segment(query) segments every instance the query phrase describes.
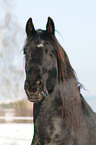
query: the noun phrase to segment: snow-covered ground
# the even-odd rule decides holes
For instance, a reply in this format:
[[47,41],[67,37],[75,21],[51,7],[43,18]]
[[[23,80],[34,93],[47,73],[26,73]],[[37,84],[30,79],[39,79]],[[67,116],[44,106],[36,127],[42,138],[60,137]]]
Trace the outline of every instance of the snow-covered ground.
[[[9,108],[1,110],[0,110],[1,112],[0,117],[0,121],[3,123],[0,123],[0,145],[31,145],[32,140],[34,132],[34,127],[32,123],[29,122],[30,123],[25,123],[22,121],[30,121],[32,122],[33,118],[31,116],[27,117],[25,113],[25,116],[19,116],[18,111],[17,112],[18,116],[15,116],[15,114],[14,109],[7,109]],[[96,112],[96,101],[95,97],[86,97],[87,102],[88,102],[94,111]],[[16,123],[17,119],[20,122],[18,123]],[[20,123],[21,121],[23,123]],[[2,121],[3,120],[5,121]],[[11,123],[8,123],[9,122]],[[13,122],[15,123],[12,123]]]
[[24,123],[26,124],[22,123],[0,123],[0,145],[31,145],[32,137],[33,137],[33,133],[34,129],[33,124],[29,123]]

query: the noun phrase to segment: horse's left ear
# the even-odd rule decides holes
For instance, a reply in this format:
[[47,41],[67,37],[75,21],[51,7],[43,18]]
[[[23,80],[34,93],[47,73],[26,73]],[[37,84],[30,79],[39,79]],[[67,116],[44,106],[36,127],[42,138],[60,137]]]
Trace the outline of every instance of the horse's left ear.
[[26,31],[27,37],[30,37],[35,34],[36,31],[35,30],[32,20],[32,18],[29,18],[26,25]]
[[51,17],[48,17],[48,19],[46,27],[47,32],[53,34],[54,36],[55,30],[55,26],[53,21]]

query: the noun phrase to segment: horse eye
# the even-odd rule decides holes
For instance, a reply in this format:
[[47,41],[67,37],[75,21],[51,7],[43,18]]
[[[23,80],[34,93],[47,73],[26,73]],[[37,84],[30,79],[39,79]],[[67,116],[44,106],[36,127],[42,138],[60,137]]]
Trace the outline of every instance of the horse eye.
[[26,48],[24,48],[23,54],[27,55],[26,54]]
[[54,51],[50,51],[49,54],[50,56],[54,56],[55,52],[54,54]]
[[56,52],[53,50],[52,49],[49,53],[50,56],[52,57],[56,55]]

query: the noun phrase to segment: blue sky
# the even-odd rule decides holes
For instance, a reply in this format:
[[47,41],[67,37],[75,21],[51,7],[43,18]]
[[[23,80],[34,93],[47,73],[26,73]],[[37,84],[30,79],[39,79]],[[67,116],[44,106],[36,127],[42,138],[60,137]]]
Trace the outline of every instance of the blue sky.
[[85,96],[89,96],[91,97],[96,96],[96,0],[46,0],[14,0],[15,5],[14,12],[16,17],[16,21],[17,19],[21,25],[23,30],[25,30],[26,21],[27,21],[29,17],[32,17],[33,21],[34,24],[36,29],[44,29],[46,28],[47,16],[51,16],[54,21],[56,29],[59,33],[56,32],[57,40],[58,38],[59,42],[63,47],[67,53],[69,57],[70,63],[71,61],[72,66],[76,72],[80,83],[82,83],[87,91],[82,90],[82,94]]

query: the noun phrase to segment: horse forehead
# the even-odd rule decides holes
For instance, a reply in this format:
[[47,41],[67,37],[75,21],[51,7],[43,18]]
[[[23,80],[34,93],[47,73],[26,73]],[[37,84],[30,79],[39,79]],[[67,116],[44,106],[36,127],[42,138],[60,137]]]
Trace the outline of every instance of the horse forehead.
[[[37,47],[39,48],[39,47],[44,47],[45,44],[45,41],[42,39],[42,35],[45,33],[42,30],[37,30],[36,38],[35,38],[35,42],[34,42]],[[35,42],[36,42],[36,43]]]
[[38,42],[37,45],[38,48],[41,47],[43,48],[45,44],[44,40],[42,40]]
[[53,46],[50,42],[48,38],[47,40],[48,35],[47,37],[47,32],[40,29],[41,30],[37,30],[37,32],[35,36],[33,37],[35,38],[31,38],[30,41],[29,41],[31,46],[37,48],[42,48],[47,49],[45,48],[50,49],[54,48],[53,47]]

